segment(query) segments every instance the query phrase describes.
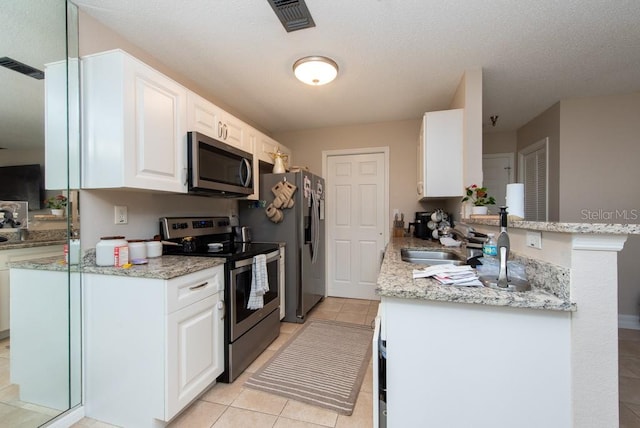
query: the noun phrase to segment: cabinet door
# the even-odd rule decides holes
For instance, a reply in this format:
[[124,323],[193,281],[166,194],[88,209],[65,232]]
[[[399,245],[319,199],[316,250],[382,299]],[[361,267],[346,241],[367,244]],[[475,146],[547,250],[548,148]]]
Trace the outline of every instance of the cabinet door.
[[218,134],[217,138],[225,142],[230,145],[245,151],[249,153],[253,153],[253,150],[248,139],[246,134],[247,130],[247,126],[243,122],[231,115],[221,110],[218,122]]
[[267,136],[261,133],[259,133],[257,137],[257,142],[256,153],[259,160],[266,162],[272,165],[274,164],[274,160],[271,154],[276,152],[278,148],[278,143],[274,140]]
[[125,150],[125,156],[128,166],[125,170],[125,180],[137,187],[150,189],[181,192],[186,191],[186,125],[186,90],[175,82],[142,64],[136,64],[134,75],[134,91],[130,100],[134,105],[134,145],[135,151],[132,157]]
[[223,330],[224,320],[224,305],[221,299],[223,293],[218,293],[205,299],[172,313],[167,316],[167,340],[166,391],[165,420],[172,418],[195,398],[224,371]]
[[120,50],[90,55],[82,60],[82,91],[83,95],[82,116],[82,188],[132,188],[186,193],[186,89],[157,71]]
[[418,153],[420,160],[424,162],[423,173],[424,177],[423,188],[423,197],[432,197],[437,198],[462,196],[463,190],[463,109],[456,109],[426,113],[423,120],[422,148],[424,152],[423,156]]
[[215,105],[194,93],[189,91],[187,95],[187,123],[188,131],[195,131],[216,139],[219,139],[218,132],[219,110]]
[[274,164],[274,159],[271,154],[275,153],[279,150],[281,153],[286,154],[288,158],[285,166],[288,168],[292,163],[292,153],[290,149],[264,134],[258,133],[256,144],[257,144],[256,150],[256,154],[259,160],[266,162],[272,165]]

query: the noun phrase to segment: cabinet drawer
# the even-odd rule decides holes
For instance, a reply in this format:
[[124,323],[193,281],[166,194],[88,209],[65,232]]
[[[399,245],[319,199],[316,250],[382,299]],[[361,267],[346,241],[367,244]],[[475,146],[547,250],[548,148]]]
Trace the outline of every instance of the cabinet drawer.
[[216,293],[224,290],[224,265],[220,265],[215,267],[196,272],[167,281],[167,314],[171,313]]

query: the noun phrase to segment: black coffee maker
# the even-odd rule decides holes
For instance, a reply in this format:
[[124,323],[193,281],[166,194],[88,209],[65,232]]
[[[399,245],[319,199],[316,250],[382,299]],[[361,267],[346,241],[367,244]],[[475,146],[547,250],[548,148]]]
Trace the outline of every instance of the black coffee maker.
[[411,233],[410,229],[412,225],[414,227],[413,234],[414,237],[422,239],[429,239],[431,236],[431,232],[428,227],[428,223],[430,220],[431,212],[416,212],[414,222],[409,224],[408,232]]

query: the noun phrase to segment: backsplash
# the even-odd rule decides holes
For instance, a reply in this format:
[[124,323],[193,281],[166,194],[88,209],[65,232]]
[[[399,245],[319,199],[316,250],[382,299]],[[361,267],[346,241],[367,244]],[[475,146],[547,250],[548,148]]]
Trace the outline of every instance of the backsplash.
[[545,290],[563,300],[570,301],[570,269],[539,260],[526,257],[511,252],[511,259],[524,265],[527,278],[533,287]]
[[[232,212],[237,214],[238,206],[237,200],[165,193],[155,193],[127,190],[82,190],[80,194],[80,208],[81,228],[80,232],[81,246],[84,251],[94,247],[102,236],[123,236],[128,239],[148,239],[159,233],[159,218],[165,216],[189,216],[208,215],[229,216]],[[115,205],[127,207],[128,215],[128,224],[114,224],[114,209]]]

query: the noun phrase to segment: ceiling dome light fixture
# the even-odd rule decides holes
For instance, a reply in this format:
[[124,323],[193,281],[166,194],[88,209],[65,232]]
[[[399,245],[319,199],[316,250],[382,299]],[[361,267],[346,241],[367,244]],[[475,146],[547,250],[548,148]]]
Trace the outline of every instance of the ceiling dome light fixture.
[[309,56],[297,60],[293,65],[293,70],[296,77],[297,78],[304,83],[314,86],[324,85],[332,81],[337,77],[338,69],[337,63],[331,59],[323,56]]

